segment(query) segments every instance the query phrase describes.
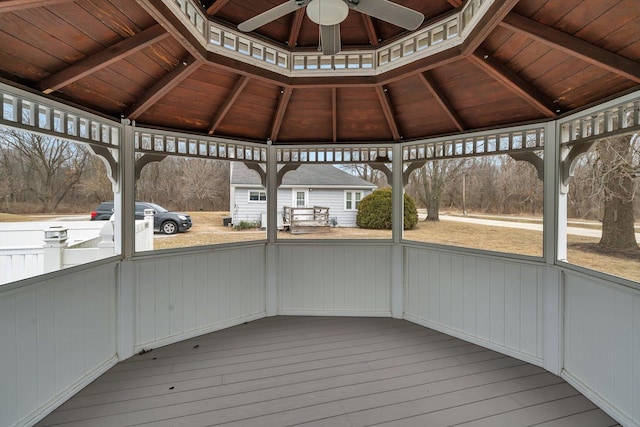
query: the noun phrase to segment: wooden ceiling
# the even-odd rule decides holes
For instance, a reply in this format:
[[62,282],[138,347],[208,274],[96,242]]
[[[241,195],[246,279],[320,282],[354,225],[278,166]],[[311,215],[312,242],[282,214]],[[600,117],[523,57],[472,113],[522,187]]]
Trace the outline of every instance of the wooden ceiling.
[[[0,79],[115,118],[128,117],[142,125],[263,142],[269,139],[277,143],[323,143],[401,141],[550,118],[640,87],[640,1],[634,0],[495,0],[490,12],[464,44],[380,75],[365,77],[287,77],[203,50],[181,31],[161,0],[0,0]],[[343,50],[379,47],[408,33],[400,28],[351,10],[341,26]],[[298,51],[318,48],[318,28],[301,12],[294,12],[255,31],[254,36]],[[204,0],[199,3],[213,21],[233,26],[285,0]],[[464,3],[460,0],[399,0],[395,2],[425,13],[427,23],[454,12]]]

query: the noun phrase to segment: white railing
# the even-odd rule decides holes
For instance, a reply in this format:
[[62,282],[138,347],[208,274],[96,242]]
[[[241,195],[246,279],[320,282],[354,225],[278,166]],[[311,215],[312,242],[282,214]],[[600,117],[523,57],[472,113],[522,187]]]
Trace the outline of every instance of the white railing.
[[[53,223],[3,223],[0,232],[0,238],[3,244],[0,248],[0,285],[36,276],[41,274],[79,265],[110,257],[115,255],[114,232],[112,223],[108,221],[82,222],[74,222],[70,221]],[[154,250],[153,216],[149,218],[136,221],[135,230],[135,239],[136,249],[140,251]],[[54,242],[50,240],[43,241],[44,231],[54,229],[66,231],[66,237]]]
[[0,242],[2,242],[2,248],[18,248],[42,246],[43,240],[43,230],[52,227],[58,227],[62,226],[68,230],[67,239],[70,245],[96,237],[99,234],[105,223],[104,221],[54,221],[50,222],[9,222],[0,223]]
[[604,137],[608,134],[613,134],[628,131],[629,132],[640,129],[640,90],[611,103],[607,103],[570,116],[558,121],[561,143],[566,145],[579,141],[591,139],[597,137]]
[[493,0],[469,0],[459,12],[405,37],[375,49],[343,52],[332,56],[321,55],[316,52],[294,52],[287,49],[258,39],[250,35],[208,20],[204,11],[191,0],[162,0],[181,21],[190,32],[210,51],[289,76],[338,75],[342,74],[357,75],[374,75],[392,70],[405,64],[434,54],[451,47],[461,44],[487,11]]
[[40,274],[44,271],[43,266],[43,251],[42,244],[38,247],[4,248],[0,248],[0,285],[20,280]]
[[154,240],[153,221],[153,216],[144,220],[137,220],[135,226],[135,247],[136,251],[150,251],[154,249],[153,238]]

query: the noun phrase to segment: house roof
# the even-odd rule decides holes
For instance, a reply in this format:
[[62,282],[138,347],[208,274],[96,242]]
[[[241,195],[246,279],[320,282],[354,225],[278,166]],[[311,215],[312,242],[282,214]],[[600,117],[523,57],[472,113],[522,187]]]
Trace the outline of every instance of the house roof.
[[[282,186],[315,186],[376,188],[377,186],[365,180],[350,174],[332,165],[324,164],[318,164],[314,165],[301,165],[295,170],[287,172],[284,176]],[[233,162],[231,170],[231,185],[250,185],[261,186],[261,181],[258,173],[247,168],[246,164],[239,162]]]

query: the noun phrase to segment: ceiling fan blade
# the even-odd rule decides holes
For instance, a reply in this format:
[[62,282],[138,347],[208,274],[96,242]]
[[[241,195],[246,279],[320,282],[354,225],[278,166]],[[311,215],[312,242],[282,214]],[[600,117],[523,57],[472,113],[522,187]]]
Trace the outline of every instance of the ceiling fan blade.
[[341,49],[340,24],[336,24],[334,25],[320,25],[321,40],[322,50],[323,55],[334,55],[338,53]]
[[414,10],[387,0],[361,0],[352,3],[352,0],[347,0],[348,6],[357,11],[371,16],[384,21],[409,30],[414,30],[418,28],[424,20],[424,15]]
[[237,28],[241,31],[246,32],[252,31],[258,28],[297,10],[307,5],[308,1],[289,0],[287,2],[266,11],[239,24]]

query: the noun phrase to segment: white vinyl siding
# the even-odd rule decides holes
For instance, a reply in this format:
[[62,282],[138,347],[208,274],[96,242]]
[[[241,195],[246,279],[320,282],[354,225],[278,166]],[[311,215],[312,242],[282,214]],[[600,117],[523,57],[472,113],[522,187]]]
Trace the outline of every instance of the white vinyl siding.
[[[283,206],[295,206],[294,202],[298,200],[297,193],[305,193],[306,206],[320,206],[329,208],[329,217],[335,219],[338,227],[356,227],[356,209],[349,210],[345,209],[345,191],[350,191],[354,193],[360,193],[362,198],[371,193],[370,189],[345,190],[341,188],[303,188],[286,188],[280,187],[278,191],[277,204],[277,213],[282,216]],[[250,201],[250,192],[265,191],[258,187],[251,188],[233,187],[231,212],[234,221],[260,221],[262,214],[266,213],[266,202]]]
[[231,207],[230,205],[231,214],[234,223],[238,223],[241,221],[253,222],[261,220],[262,214],[266,214],[267,210],[267,203],[262,201],[256,201],[250,200],[250,192],[264,192],[265,190],[259,187],[253,188],[246,188],[232,187],[231,192]]

